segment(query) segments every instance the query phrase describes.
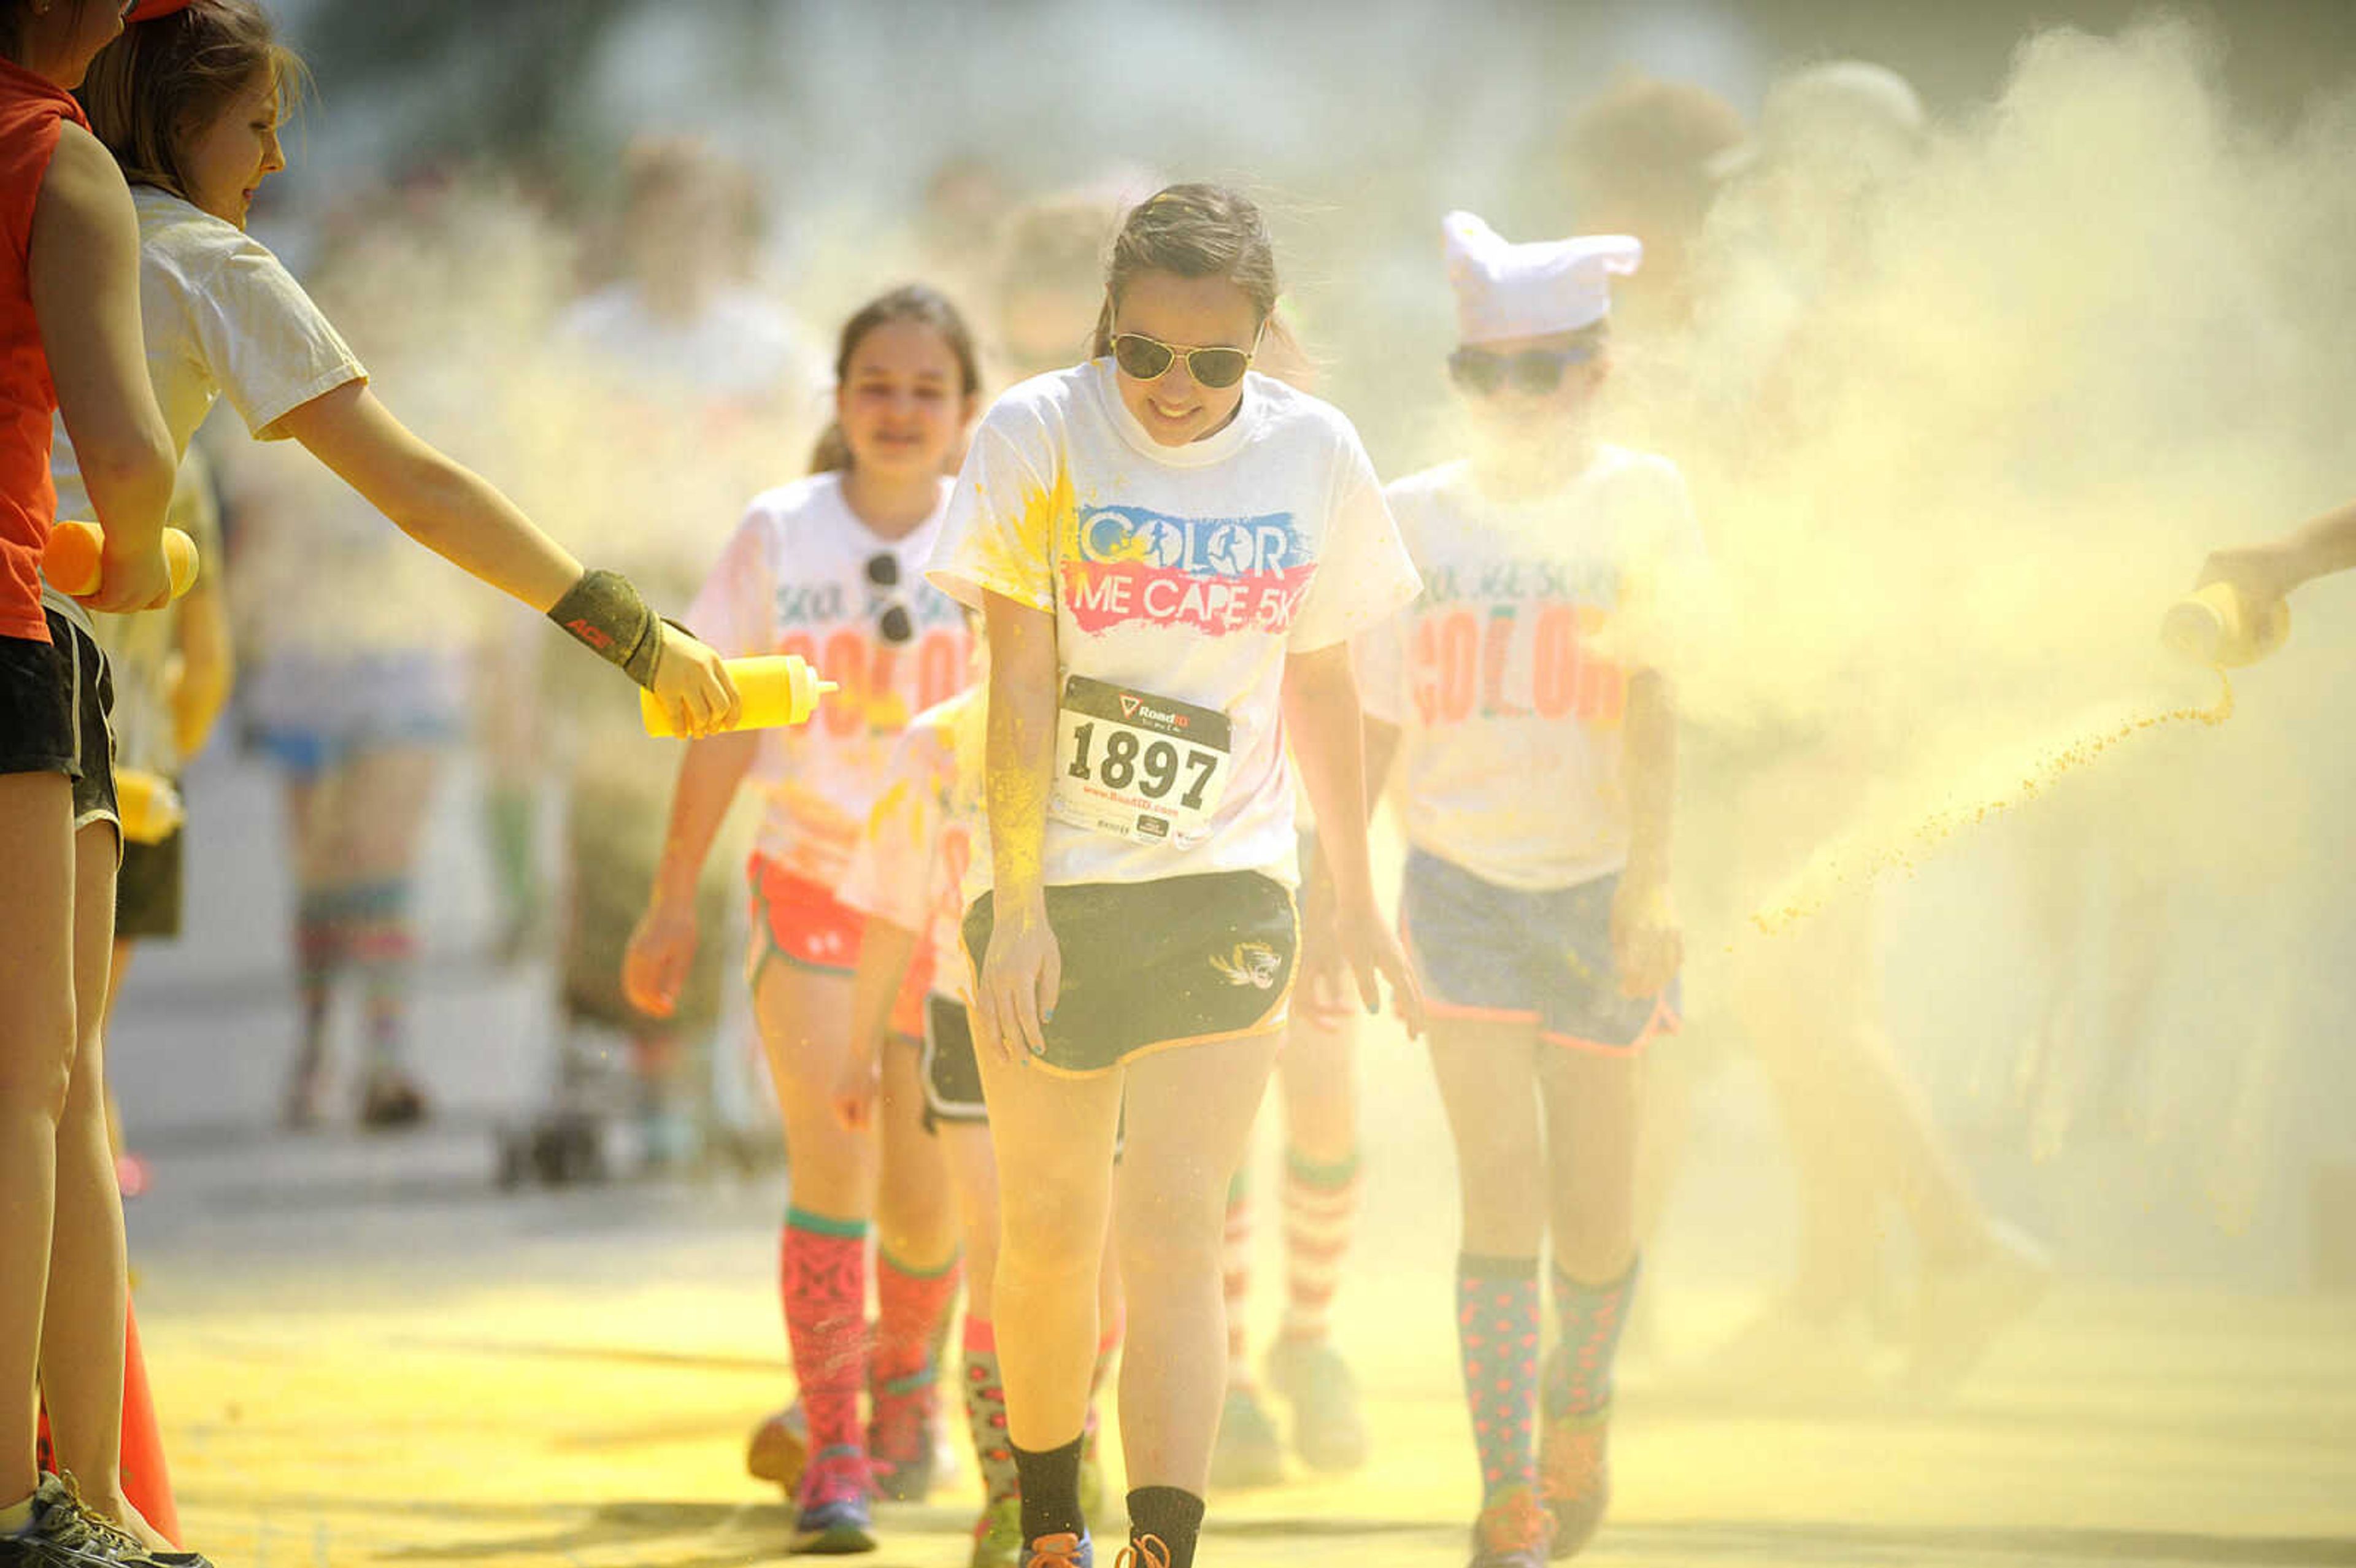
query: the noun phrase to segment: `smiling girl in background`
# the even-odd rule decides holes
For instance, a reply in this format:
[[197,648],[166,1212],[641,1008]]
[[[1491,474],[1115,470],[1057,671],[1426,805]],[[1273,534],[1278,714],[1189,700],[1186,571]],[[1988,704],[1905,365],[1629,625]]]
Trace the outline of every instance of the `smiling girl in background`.
[[[872,1475],[888,1497],[921,1498],[927,1477],[936,1354],[958,1287],[957,1232],[939,1148],[920,1127],[921,1097],[896,1098],[879,1136],[841,1125],[829,1104],[851,1037],[853,986],[866,923],[836,894],[898,737],[916,715],[965,685],[970,641],[958,606],[920,577],[942,523],[952,463],[979,398],[979,362],[966,325],[948,301],[928,288],[907,285],[871,301],[843,325],[837,357],[836,428],[819,441],[819,472],[757,496],[696,598],[688,618],[729,656],[799,654],[841,688],[807,726],[698,741],[683,760],[652,895],[624,960],[624,987],[633,1004],[659,1019],[675,1007],[698,946],[695,882],[740,784],[750,775],[766,807],[750,867],[753,938],[747,975],[791,1152],[792,1200],[781,1241],[781,1292],[807,1436],[788,1411],[756,1432],[750,1468],[797,1490],[796,1550],[830,1553],[873,1550],[867,1504]],[[921,1039],[927,965],[910,971],[889,1025],[901,1040]],[[877,1290],[883,1329],[870,1356],[866,1345],[866,1251],[871,1222],[877,1231]],[[873,1435],[860,1424],[860,1399],[871,1365],[876,1377]]]

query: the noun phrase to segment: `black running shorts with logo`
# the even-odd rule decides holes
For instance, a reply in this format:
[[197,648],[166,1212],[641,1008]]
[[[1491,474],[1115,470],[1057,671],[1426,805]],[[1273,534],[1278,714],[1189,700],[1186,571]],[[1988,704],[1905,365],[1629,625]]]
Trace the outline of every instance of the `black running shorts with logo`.
[[71,782],[72,816],[76,829],[100,820],[119,824],[112,773],[113,745],[109,722],[112,703],[112,676],[102,653],[91,636],[56,611],[46,614],[51,640],[48,645],[26,639],[0,638],[0,773],[49,772],[64,773]]
[[[1059,944],[1063,978],[1053,1018],[1044,1023],[1045,1051],[1033,1064],[1067,1076],[1095,1075],[1150,1052],[1271,1032],[1286,1023],[1299,946],[1299,921],[1290,890],[1263,873],[1243,870],[1137,882],[1050,886],[1045,891],[1047,919]],[[993,924],[991,895],[986,893],[967,911],[962,933],[977,975]]]

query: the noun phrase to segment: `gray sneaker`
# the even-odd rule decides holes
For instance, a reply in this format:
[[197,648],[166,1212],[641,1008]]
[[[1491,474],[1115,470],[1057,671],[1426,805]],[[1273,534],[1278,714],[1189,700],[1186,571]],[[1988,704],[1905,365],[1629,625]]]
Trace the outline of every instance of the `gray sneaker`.
[[80,1499],[70,1477],[45,1474],[32,1500],[32,1519],[21,1531],[0,1538],[0,1568],[111,1568],[125,1564],[134,1568],[211,1568],[205,1559],[193,1552],[149,1552],[125,1530],[89,1509]]
[[1231,1387],[1226,1393],[1210,1466],[1210,1485],[1220,1489],[1245,1489],[1277,1486],[1284,1480],[1282,1445],[1276,1426],[1255,1390]]
[[1355,1379],[1338,1350],[1326,1339],[1280,1339],[1270,1351],[1264,1368],[1270,1386],[1292,1406],[1292,1439],[1294,1450],[1310,1468],[1324,1472],[1350,1471],[1364,1466],[1367,1456],[1367,1435]]

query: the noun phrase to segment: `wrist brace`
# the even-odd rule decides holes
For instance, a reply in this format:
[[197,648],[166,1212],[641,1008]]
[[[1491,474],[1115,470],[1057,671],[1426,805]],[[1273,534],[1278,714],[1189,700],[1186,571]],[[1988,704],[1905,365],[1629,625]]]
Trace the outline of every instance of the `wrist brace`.
[[548,612],[549,618],[593,652],[622,669],[642,687],[651,688],[660,655],[663,625],[626,579],[610,571],[590,570]]

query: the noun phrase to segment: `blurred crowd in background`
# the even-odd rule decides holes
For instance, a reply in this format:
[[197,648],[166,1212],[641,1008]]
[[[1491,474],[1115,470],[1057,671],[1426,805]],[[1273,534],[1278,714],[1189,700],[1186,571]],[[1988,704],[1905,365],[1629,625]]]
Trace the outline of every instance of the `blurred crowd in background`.
[[[1173,178],[1234,178],[1271,214],[1308,380],[1356,421],[1387,478],[1458,451],[1439,215],[1474,207],[1515,238],[1626,231],[1647,249],[1618,311],[1615,421],[1689,473],[1725,601],[1695,634],[1679,872],[1690,926],[1689,1028],[1656,1064],[1653,1218],[1673,1204],[1679,1165],[1710,1161],[1710,1101],[1730,1079],[1766,1085],[1801,1201],[1794,1279],[1760,1332],[1870,1310],[1890,1256],[2018,1212],[2079,1264],[2349,1285],[2344,954],[2356,928],[2345,885],[2354,605],[2318,591],[2285,657],[2247,678],[2226,727],[2163,726],[1951,844],[1908,837],[1985,771],[2027,772],[2117,715],[2214,699],[2157,649],[2157,616],[2212,543],[2267,530],[2345,496],[2356,224],[2356,27],[2336,5],[2192,24],[2086,5],[2085,31],[2029,35],[2021,7],[1881,6],[1874,23],[1798,4],[1526,7],[948,5],[310,1],[279,7],[330,109],[253,217],[426,438],[506,484],[533,516],[676,614],[755,493],[808,471],[827,420],[834,327],[851,304],[898,281],[932,283],[971,315],[995,389],[1082,357],[1101,296],[1102,251],[1126,204]],[[652,872],[676,760],[590,662],[420,550],[321,469],[214,421],[202,438],[225,548],[209,558],[235,649],[228,721],[184,773],[192,841],[211,831],[207,792],[233,770],[274,770],[294,894],[284,912],[188,908],[277,953],[300,1004],[282,1052],[288,1126],[400,1128],[442,1108],[408,1036],[449,889],[421,859],[434,812],[477,823],[492,912],[482,959],[545,968],[562,1038],[503,1044],[548,1060],[551,1100],[611,1126],[610,1163],[687,1170],[775,1140],[719,1103],[745,1028],[731,998],[738,857],[712,857],[701,973],[680,1015],[657,1024],[620,997],[618,958]],[[1369,1095],[1429,1093],[1410,1065],[1368,1069]],[[589,1173],[526,1147],[509,1175]],[[1772,935],[1760,919],[1799,886],[1810,908]],[[1891,859],[1913,876],[1836,875]]]

